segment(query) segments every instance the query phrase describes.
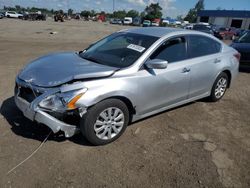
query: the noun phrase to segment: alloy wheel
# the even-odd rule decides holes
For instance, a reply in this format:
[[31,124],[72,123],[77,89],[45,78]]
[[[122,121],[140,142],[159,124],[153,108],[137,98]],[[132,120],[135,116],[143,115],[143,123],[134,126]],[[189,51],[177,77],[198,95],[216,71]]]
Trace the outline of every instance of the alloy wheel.
[[215,92],[215,96],[217,99],[221,98],[224,94],[226,90],[227,86],[227,79],[223,77],[221,77],[218,81],[216,85]]
[[118,135],[121,131],[124,125],[125,120],[124,118],[124,114],[121,109],[120,109],[116,107],[109,107],[100,113],[94,125],[94,130],[97,137],[102,140],[108,140],[113,138]]

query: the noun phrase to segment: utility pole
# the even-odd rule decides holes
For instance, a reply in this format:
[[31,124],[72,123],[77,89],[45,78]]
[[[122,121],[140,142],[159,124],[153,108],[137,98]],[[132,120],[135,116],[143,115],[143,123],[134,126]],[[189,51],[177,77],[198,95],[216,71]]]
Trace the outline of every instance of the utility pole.
[[113,13],[115,10],[115,0],[113,0]]

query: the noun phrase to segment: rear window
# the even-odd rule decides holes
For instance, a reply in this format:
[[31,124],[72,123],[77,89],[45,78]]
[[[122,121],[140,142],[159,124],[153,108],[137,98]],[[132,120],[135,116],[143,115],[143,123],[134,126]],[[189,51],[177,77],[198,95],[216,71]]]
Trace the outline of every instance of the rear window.
[[218,42],[210,38],[204,36],[196,35],[191,35],[190,37],[189,35],[188,49],[188,53],[190,58],[192,58],[204,56],[213,54],[218,53],[221,51],[221,44]]

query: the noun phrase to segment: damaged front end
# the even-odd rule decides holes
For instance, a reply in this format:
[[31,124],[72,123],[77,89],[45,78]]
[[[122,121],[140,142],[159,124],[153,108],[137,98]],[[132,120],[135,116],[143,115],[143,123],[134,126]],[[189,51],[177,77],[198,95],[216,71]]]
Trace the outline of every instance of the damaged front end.
[[60,87],[50,88],[44,88],[32,85],[31,81],[24,81],[18,78],[16,79],[15,96],[15,102],[18,108],[23,112],[24,116],[33,121],[43,124],[47,126],[55,133],[61,131],[65,133],[65,137],[71,137],[76,134],[79,130],[79,124],[81,116],[86,112],[86,108],[77,106],[77,101],[84,95],[87,90],[86,88],[74,88],[73,90],[65,91],[61,91]]

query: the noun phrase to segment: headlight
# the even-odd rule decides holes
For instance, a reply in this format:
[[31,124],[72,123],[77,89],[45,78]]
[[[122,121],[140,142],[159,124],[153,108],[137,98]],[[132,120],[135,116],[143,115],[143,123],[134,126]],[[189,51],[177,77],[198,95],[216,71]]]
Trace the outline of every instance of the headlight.
[[64,105],[62,100],[56,95],[52,95],[43,100],[39,103],[39,106],[43,108],[52,110],[65,109],[65,105]]
[[59,93],[49,96],[43,100],[39,103],[39,106],[43,108],[55,111],[59,111],[72,110],[77,108],[76,103],[85,93],[87,91],[86,87],[85,89],[77,90],[63,93]]

